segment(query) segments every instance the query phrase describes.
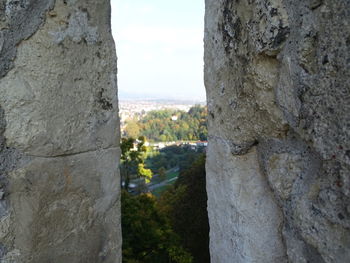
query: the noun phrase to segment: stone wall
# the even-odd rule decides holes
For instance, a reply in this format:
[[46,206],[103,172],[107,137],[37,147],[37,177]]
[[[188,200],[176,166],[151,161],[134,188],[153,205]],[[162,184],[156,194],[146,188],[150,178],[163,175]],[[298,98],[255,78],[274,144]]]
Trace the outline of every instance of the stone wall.
[[[213,263],[238,262],[346,262],[350,260],[350,71],[350,2],[345,0],[206,0],[205,57],[205,79],[208,99],[209,121],[209,143],[207,165],[208,210],[210,219],[211,257]],[[116,64],[114,45],[110,30],[110,8],[108,0],[0,0],[0,263],[120,262],[121,243],[118,166],[119,142],[117,111]]]
[[120,220],[118,159],[119,153],[119,123],[117,118],[116,55],[110,27],[110,6],[108,0],[0,0],[0,262],[56,263],[69,262],[120,262],[121,239]]
[[211,258],[213,263],[236,262],[299,262],[349,262],[350,258],[350,56],[350,1],[344,0],[206,0],[205,55],[205,81],[207,92],[209,119],[209,143],[207,163],[207,182]]

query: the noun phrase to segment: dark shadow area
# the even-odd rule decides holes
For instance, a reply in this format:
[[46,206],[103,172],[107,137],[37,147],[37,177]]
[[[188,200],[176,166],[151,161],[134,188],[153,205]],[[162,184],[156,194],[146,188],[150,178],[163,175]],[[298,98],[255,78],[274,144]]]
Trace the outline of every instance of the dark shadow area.
[[[207,204],[205,160],[207,141],[206,121],[207,108],[198,105],[190,108],[188,112],[172,110],[166,110],[152,111],[127,123],[122,132],[126,137],[122,138],[121,148],[122,152],[121,162],[122,188],[123,263],[141,262],[160,263],[166,262],[191,263],[203,263],[210,262],[209,249],[209,227],[207,211]],[[162,140],[162,138],[173,139],[176,137],[177,141]],[[146,139],[145,134],[152,137],[151,142]],[[132,133],[138,140],[127,136]],[[195,140],[190,142],[189,137]]]

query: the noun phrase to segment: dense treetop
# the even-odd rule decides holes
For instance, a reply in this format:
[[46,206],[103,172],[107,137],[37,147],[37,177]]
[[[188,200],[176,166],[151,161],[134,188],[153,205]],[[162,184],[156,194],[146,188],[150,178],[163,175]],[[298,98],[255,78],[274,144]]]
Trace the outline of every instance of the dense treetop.
[[179,237],[173,230],[166,215],[160,212],[156,206],[156,198],[149,194],[142,194],[134,197],[125,191],[122,191],[122,224],[123,244],[122,248],[123,258],[123,263],[192,263],[192,256],[181,246],[181,241]]
[[161,141],[165,142],[165,141],[196,140],[207,140],[207,129],[206,120],[207,112],[206,108],[198,105],[196,105],[187,112],[178,110],[174,110],[168,109],[151,111],[139,120],[134,119],[128,121],[125,130],[125,136],[132,137],[145,136],[148,140],[157,142]]
[[196,160],[184,164],[177,182],[162,193],[159,200],[150,194],[143,194],[134,196],[124,191],[122,193],[122,218],[123,240],[123,262],[128,263],[210,263],[209,248],[209,227],[207,211],[206,177],[205,168],[205,157],[203,153],[197,155]]
[[175,185],[163,193],[158,201],[157,206],[160,212],[166,215],[170,220],[170,224],[175,233],[181,238],[181,243],[184,248],[192,254],[193,258],[193,263],[210,263],[209,248],[209,226],[207,210],[206,176],[205,167],[205,154],[200,154],[195,161],[184,166]]
[[170,169],[178,166],[180,172],[181,171],[191,166],[198,157],[200,155],[205,151],[204,146],[203,148],[199,148],[195,150],[191,149],[191,147],[187,145],[181,146],[172,145],[162,149],[158,152],[150,154],[145,161],[147,167],[153,171],[153,173],[157,173],[160,168]]

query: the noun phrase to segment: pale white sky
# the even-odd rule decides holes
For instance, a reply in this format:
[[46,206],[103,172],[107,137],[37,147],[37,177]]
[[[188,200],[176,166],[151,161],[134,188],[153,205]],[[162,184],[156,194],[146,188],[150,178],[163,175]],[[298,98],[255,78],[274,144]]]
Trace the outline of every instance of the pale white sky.
[[205,100],[205,91],[203,81],[203,42],[204,20],[204,0],[111,0],[112,10],[112,28],[117,50],[118,60],[118,75],[119,95],[122,99],[126,97],[141,98],[145,97],[150,98]]

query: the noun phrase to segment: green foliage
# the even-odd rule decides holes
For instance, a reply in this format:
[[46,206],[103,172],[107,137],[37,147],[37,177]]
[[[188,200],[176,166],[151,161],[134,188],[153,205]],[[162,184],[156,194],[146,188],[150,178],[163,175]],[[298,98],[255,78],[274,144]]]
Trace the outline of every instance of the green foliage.
[[[178,175],[178,169],[168,170],[174,167],[179,167],[180,172],[179,177],[174,186],[163,185],[164,189],[159,199],[150,194],[144,194],[133,196],[126,191],[122,191],[122,218],[123,240],[123,263],[209,263],[209,227],[206,206],[207,202],[205,172],[205,157],[203,153],[186,146],[170,146],[163,149],[159,152],[148,152],[144,144],[146,138],[142,137],[136,141],[132,138],[123,138],[121,143],[122,155],[122,170],[128,169],[129,175],[133,174],[150,179],[153,171],[158,173],[162,180],[169,179],[170,172]],[[193,109],[192,114],[195,116],[202,113]]]
[[146,169],[144,166],[144,163],[139,163],[138,166],[138,174],[140,177],[144,177],[146,181],[146,183],[149,183],[152,178],[152,171],[150,169]]
[[140,129],[136,119],[131,119],[133,120],[128,120],[127,123],[125,130],[126,137],[138,138],[136,137],[138,137],[140,133]]
[[180,244],[180,239],[171,228],[168,220],[165,215],[158,211],[156,205],[156,199],[152,195],[144,194],[136,196],[132,196],[124,190],[122,193],[122,212],[123,246],[123,263],[164,263],[168,262],[173,263],[191,263],[192,259],[190,255]]
[[158,174],[161,181],[163,181],[167,179],[166,176],[166,169],[164,167],[160,167],[158,170]]
[[152,173],[158,173],[159,169],[163,167],[167,170],[175,167],[179,167],[180,171],[189,167],[198,157],[204,150],[204,148],[200,150],[192,150],[190,146],[178,146],[174,145],[170,146],[164,148],[160,150],[159,154],[155,154],[153,153],[147,156],[146,162],[148,167],[154,172]]
[[198,160],[187,167],[190,167],[182,171],[174,187],[172,187],[164,192],[161,196],[158,202],[158,210],[169,217],[172,226],[174,230],[181,238],[183,246],[193,255],[194,261],[192,262],[203,263],[210,263],[209,248],[209,227],[207,211],[207,199],[205,174],[205,156],[203,155],[198,158]]
[[[135,136],[142,135],[147,137],[151,141],[159,141],[163,142],[168,141],[191,140],[207,140],[207,127],[206,120],[207,112],[206,108],[196,105],[187,112],[176,110],[169,110],[171,109],[150,111],[139,121],[132,120],[128,122],[125,130],[126,134]],[[172,116],[177,116],[178,118],[176,121],[172,120]]]
[[137,176],[145,178],[146,182],[150,181],[152,177],[152,172],[150,169],[146,169],[144,164],[145,154],[147,150],[145,146],[145,136],[140,136],[137,141],[133,138],[122,138],[121,145],[120,144],[121,152],[121,161],[120,170],[122,181],[124,181],[124,189],[128,189],[130,181],[132,175],[137,175]]

